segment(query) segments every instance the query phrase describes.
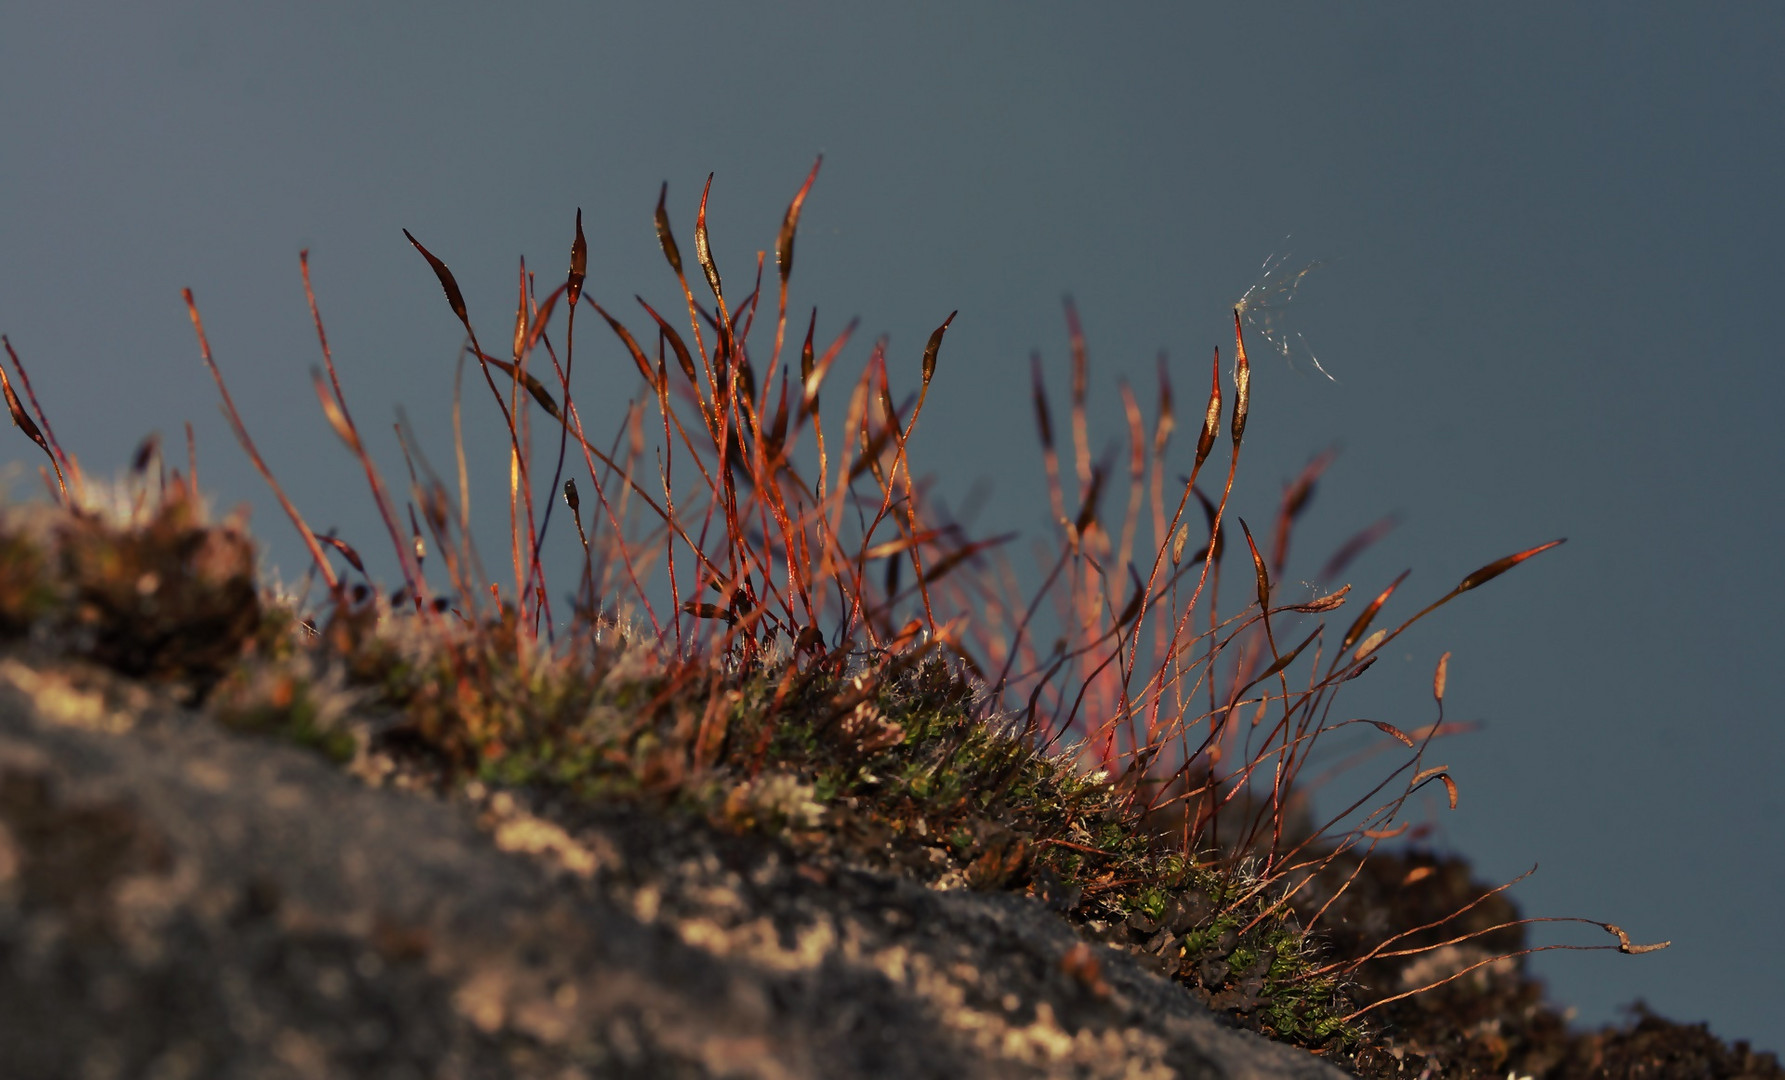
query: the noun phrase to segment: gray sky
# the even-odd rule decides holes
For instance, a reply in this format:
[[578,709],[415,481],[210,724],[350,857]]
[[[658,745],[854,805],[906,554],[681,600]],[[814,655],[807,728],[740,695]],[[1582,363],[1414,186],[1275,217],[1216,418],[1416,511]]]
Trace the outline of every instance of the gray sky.
[[[1119,16],[1059,5],[652,5],[648,15],[577,6],[402,5],[68,4],[0,12],[0,325],[21,352],[62,440],[96,472],[120,467],[143,434],[197,425],[204,485],[224,502],[250,501],[272,562],[295,574],[304,557],[218,416],[177,292],[195,290],[222,367],[262,449],[309,518],[375,551],[380,528],[352,465],[317,414],[306,373],[316,358],[296,267],[306,246],[351,404],[369,429],[403,403],[442,460],[457,330],[404,226],[453,266],[478,322],[499,337],[511,316],[517,256],[556,279],[581,206],[596,297],[678,302],[648,218],[662,180],[686,250],[701,181],[716,171],[711,217],[719,266],[740,284],[817,152],[826,160],[802,221],[793,303],[819,306],[820,331],[863,317],[847,371],[881,331],[908,386],[927,332],[957,307],[914,460],[995,484],[979,527],[1039,532],[1047,517],[1025,380],[1032,347],[1064,389],[1063,292],[1075,295],[1091,345],[1095,423],[1117,438],[1116,376],[1149,386],[1156,351],[1170,351],[1183,400],[1195,398],[1230,307],[1273,252],[1322,262],[1287,315],[1337,382],[1253,345],[1257,371],[1238,510],[1258,521],[1308,456],[1343,446],[1296,542],[1304,577],[1345,537],[1390,510],[1404,523],[1347,575],[1365,593],[1412,566],[1404,603],[1434,598],[1480,564],[1559,535],[1571,541],[1435,615],[1340,703],[1355,716],[1427,723],[1431,664],[1451,649],[1449,713],[1486,726],[1441,750],[1463,790],[1439,837],[1496,882],[1542,865],[1514,894],[1530,914],[1593,916],[1674,948],[1648,957],[1552,951],[1534,960],[1555,996],[1595,1023],[1638,996],[1666,1014],[1780,1050],[1785,934],[1773,912],[1785,877],[1779,704],[1764,687],[1781,646],[1780,375],[1781,8],[1757,5],[1246,6],[1128,5]],[[479,475],[494,507],[502,470],[491,417],[472,409]],[[604,340],[579,353],[624,396],[637,387],[630,361]],[[0,445],[35,488],[36,450],[15,433]],[[1538,940],[1600,943],[1580,928]]]

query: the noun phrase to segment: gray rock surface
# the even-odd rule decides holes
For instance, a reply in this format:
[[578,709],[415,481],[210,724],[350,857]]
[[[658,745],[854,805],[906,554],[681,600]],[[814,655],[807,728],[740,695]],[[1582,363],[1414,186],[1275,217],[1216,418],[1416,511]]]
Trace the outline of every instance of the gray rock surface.
[[634,806],[572,816],[502,796],[452,800],[372,787],[312,754],[273,741],[236,736],[105,676],[0,657],[0,1074],[5,1080],[210,1077],[1129,1077],[1326,1078],[1346,1075],[1310,1055],[1222,1025],[1176,987],[1101,945],[1093,965],[1062,961],[1081,939],[1057,916],[1026,897],[935,891],[881,873],[803,863],[777,844]]

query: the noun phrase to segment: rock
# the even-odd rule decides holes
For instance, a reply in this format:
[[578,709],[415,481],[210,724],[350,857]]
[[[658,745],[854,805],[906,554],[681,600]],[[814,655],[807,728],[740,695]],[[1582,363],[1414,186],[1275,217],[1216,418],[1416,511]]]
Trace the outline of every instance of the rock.
[[631,805],[571,812],[497,793],[475,801],[369,787],[319,756],[270,740],[239,736],[108,676],[0,659],[0,1071],[9,1078],[264,1077],[682,1077],[819,1078],[1134,1077],[1325,1078],[1345,1075],[1306,1053],[1227,1026],[1128,954],[1085,941],[1041,902],[1011,895],[934,891],[893,875],[803,862],[769,837],[730,834],[671,811]]

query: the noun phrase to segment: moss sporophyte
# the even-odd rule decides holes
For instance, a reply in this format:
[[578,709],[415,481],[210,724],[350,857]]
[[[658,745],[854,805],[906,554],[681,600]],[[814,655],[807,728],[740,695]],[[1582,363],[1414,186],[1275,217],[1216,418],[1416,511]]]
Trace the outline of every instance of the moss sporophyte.
[[[1062,972],[1098,988],[1098,948],[1124,948],[1234,1022],[1360,1066],[1408,1024],[1410,997],[1459,992],[1542,948],[1647,948],[1619,946],[1529,946],[1500,889],[1477,889],[1445,860],[1383,845],[1422,834],[1405,812],[1414,793],[1441,784],[1454,807],[1458,786],[1428,751],[1445,734],[1445,654],[1434,680],[1435,717],[1422,724],[1330,719],[1334,695],[1424,615],[1560,542],[1544,543],[1489,563],[1400,623],[1385,623],[1398,578],[1332,635],[1325,619],[1351,607],[1350,586],[1303,597],[1284,587],[1289,537],[1331,455],[1316,459],[1286,491],[1266,547],[1229,511],[1252,393],[1240,312],[1228,380],[1217,348],[1193,447],[1178,450],[1172,379],[1162,364],[1153,417],[1126,390],[1127,470],[1091,457],[1085,342],[1070,304],[1070,446],[1056,443],[1052,402],[1037,362],[1032,397],[1057,531],[1027,593],[999,537],[973,538],[911,473],[907,453],[942,358],[948,315],[907,370],[877,341],[851,383],[831,374],[852,342],[854,322],[824,341],[815,309],[788,335],[794,240],[815,164],[782,220],[766,292],[759,255],[753,288],[739,303],[724,291],[707,232],[709,178],[694,221],[694,255],[710,305],[691,286],[662,190],[653,220],[680,304],[639,301],[642,336],[585,290],[587,250],[579,211],[566,279],[542,297],[525,274],[502,355],[487,352],[447,263],[409,237],[442,289],[488,392],[509,458],[510,575],[479,581],[462,465],[455,495],[402,431],[407,489],[387,484],[359,436],[300,260],[323,361],[313,380],[324,415],[366,478],[404,578],[392,595],[372,586],[351,543],[313,531],[279,486],[229,395],[189,292],[188,311],[234,432],[296,528],[313,562],[307,590],[283,595],[254,585],[252,548],[241,521],[211,522],[192,479],[149,442],[119,484],[96,482],[57,441],[13,354],[31,411],[4,380],[13,420],[47,455],[54,506],[13,507],[0,525],[0,634],[160,684],[238,729],[283,734],[379,781],[650,805],[726,828],[767,832],[808,857],[841,859],[945,887],[1026,892],[1076,924],[1089,944],[1061,958]],[[612,444],[586,435],[571,386],[578,310],[588,307],[636,366],[642,386]],[[1325,736],[1347,725],[1404,753],[1360,800],[1319,822],[1302,773]],[[573,589],[548,579],[547,564],[568,548],[580,563]],[[1385,530],[1376,527],[1342,550],[1326,578]]]

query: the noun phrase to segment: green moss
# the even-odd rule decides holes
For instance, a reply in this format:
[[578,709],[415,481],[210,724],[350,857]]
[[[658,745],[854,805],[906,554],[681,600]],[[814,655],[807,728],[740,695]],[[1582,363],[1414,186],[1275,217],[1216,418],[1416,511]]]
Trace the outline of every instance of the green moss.
[[339,764],[351,760],[358,752],[358,742],[353,733],[341,725],[339,714],[322,699],[326,692],[303,674],[274,662],[246,661],[230,672],[213,696],[211,712],[225,726],[240,731],[279,736],[320,753]]
[[52,609],[56,600],[56,591],[50,577],[46,572],[46,559],[40,548],[25,537],[7,532],[0,532],[0,637],[14,637],[24,634],[35,623]]

